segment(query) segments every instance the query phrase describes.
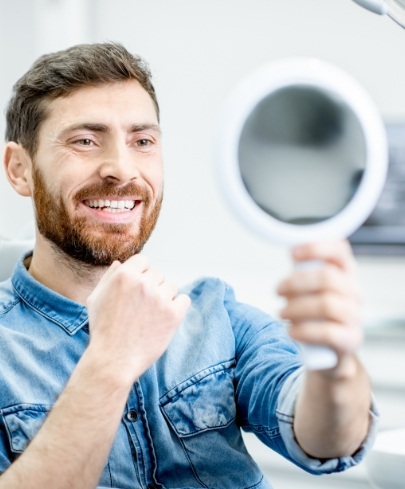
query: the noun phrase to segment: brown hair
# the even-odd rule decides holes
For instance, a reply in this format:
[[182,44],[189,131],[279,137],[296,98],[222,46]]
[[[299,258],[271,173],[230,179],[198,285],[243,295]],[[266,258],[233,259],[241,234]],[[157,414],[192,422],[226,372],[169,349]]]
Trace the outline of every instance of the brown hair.
[[38,133],[41,123],[47,118],[47,102],[56,98],[66,96],[82,87],[129,80],[137,80],[150,96],[154,104],[159,119],[159,108],[148,65],[141,57],[129,53],[120,43],[107,43],[85,44],[77,45],[62,51],[41,56],[32,66],[16,83],[13,88],[13,94],[6,111],[6,141],[14,141],[22,145],[33,158],[38,147]]

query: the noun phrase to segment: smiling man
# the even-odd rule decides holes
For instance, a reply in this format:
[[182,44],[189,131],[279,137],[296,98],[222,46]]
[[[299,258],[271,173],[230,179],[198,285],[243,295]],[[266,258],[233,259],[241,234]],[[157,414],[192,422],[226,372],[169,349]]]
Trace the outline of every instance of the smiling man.
[[[163,168],[158,103],[146,64],[117,43],[82,45],[41,57],[16,84],[7,111],[7,128],[4,161],[7,178],[18,193],[32,199],[36,218],[36,247],[18,262],[10,279],[0,286],[0,488],[51,489],[110,487],[125,489],[177,488],[264,489],[271,487],[244,447],[240,429],[254,432],[265,444],[305,470],[317,475],[340,471],[359,463],[372,442],[376,425],[368,377],[355,353],[361,342],[361,304],[353,257],[347,243],[324,243],[301,246],[293,251],[294,260],[321,259],[325,265],[317,270],[296,271],[279,286],[278,293],[287,299],[281,316],[291,321],[290,337],[281,325],[256,308],[238,302],[229,286],[218,279],[201,279],[180,291],[152,266],[141,252],[158,219],[163,193]],[[305,371],[294,339],[332,347],[337,352],[338,365],[325,371]]]

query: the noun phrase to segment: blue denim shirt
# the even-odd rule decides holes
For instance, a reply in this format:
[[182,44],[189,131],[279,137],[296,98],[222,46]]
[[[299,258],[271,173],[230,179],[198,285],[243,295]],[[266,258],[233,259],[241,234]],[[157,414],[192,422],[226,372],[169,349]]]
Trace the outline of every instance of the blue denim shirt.
[[[192,306],[167,351],[134,385],[130,392],[118,431],[99,484],[104,487],[127,488],[179,488],[262,489],[271,487],[245,448],[241,435],[241,429],[254,432],[266,445],[311,473],[318,474],[344,470],[361,460],[374,435],[374,424],[364,445],[355,456],[329,460],[318,460],[307,457],[295,441],[292,428],[294,404],[302,377],[302,369],[297,347],[287,336],[282,326],[256,308],[237,302],[231,289],[222,281],[215,279],[202,279],[184,290],[192,298]],[[10,279],[0,285],[0,472],[5,471],[36,434],[68,380],[89,341],[87,308],[56,294],[33,279],[20,260]]]

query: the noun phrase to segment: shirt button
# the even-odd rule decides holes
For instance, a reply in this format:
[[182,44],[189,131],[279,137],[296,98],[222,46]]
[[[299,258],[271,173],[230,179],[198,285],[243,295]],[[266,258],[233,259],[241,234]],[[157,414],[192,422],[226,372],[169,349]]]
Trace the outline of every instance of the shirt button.
[[136,410],[130,409],[126,415],[127,420],[131,421],[129,422],[133,422],[137,421],[138,417],[138,414]]

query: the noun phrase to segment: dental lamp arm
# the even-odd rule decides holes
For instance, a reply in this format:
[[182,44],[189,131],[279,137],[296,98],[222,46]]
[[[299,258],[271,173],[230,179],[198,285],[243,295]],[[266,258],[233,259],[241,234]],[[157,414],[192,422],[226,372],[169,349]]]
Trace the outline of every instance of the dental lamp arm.
[[377,14],[382,15],[386,14],[393,20],[402,27],[405,28],[405,5],[401,4],[400,0],[352,0],[357,4]]
[[387,13],[387,5],[385,1],[386,0],[353,0],[354,2],[363,7],[377,14],[384,15]]

